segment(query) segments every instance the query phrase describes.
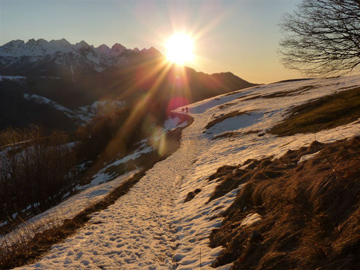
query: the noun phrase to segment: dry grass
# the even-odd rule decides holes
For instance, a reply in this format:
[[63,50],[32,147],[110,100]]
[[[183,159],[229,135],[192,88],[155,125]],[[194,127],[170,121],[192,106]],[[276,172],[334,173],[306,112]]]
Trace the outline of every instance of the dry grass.
[[241,102],[248,101],[260,98],[263,96],[261,95],[247,95],[249,96],[244,96],[237,98],[237,99],[241,101]]
[[260,130],[249,130],[251,131],[243,132],[237,132],[235,131],[225,132],[215,136],[210,140],[215,140],[225,138],[236,138],[241,136],[245,136],[247,135],[259,133],[259,134],[257,135],[260,136],[264,135],[260,133],[262,131]]
[[269,132],[279,136],[289,136],[298,133],[308,133],[317,132],[326,129],[334,128],[357,120],[360,116],[360,87],[345,91],[321,98],[294,108],[290,112],[289,117],[282,122],[272,128]]
[[238,104],[234,102],[230,102],[228,103],[223,104],[217,107],[220,108],[218,109],[222,110],[229,107]]
[[[213,231],[211,238],[211,247],[222,245],[226,250],[218,257],[213,266],[218,266],[233,262],[233,269],[359,269],[360,234],[360,137],[356,137],[349,140],[345,140],[326,145],[316,142],[297,151],[290,151],[277,160],[248,161],[249,166],[242,170],[240,164],[237,168],[225,169],[220,169],[217,176],[212,176],[213,181],[219,174],[223,185],[231,178],[238,183],[247,182],[238,194],[234,202],[224,213],[224,222],[221,228]],[[250,213],[257,213],[261,215],[262,219],[261,223],[247,227],[240,226],[242,220]],[[321,151],[311,159],[298,164],[298,160],[304,155]],[[233,174],[237,171],[242,173],[237,177]]]
[[241,132],[231,131],[229,132],[225,132],[215,136],[213,136],[211,140],[215,140],[225,138],[236,138],[242,135],[242,133]]
[[234,189],[236,189],[239,185],[248,181],[251,174],[250,170],[246,170],[241,169],[237,166],[223,166],[218,169],[217,172],[209,177],[209,181],[216,179],[219,184],[215,189],[208,201],[209,202],[215,199],[223,196],[227,193]]
[[262,96],[262,98],[266,98],[270,99],[273,98],[279,98],[283,97],[294,96],[299,95],[312,89],[316,88],[316,86],[312,85],[308,86],[305,86],[294,90],[288,91],[277,92],[272,94]]
[[270,84],[278,84],[292,82],[296,82],[303,81],[312,80],[312,78],[301,78],[299,79],[292,79],[284,80],[272,83]]

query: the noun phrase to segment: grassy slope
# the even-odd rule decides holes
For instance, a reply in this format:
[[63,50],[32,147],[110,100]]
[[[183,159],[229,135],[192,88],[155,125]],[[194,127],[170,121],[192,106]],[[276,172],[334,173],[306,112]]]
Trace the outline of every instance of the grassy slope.
[[[359,267],[360,225],[360,136],[326,145],[315,142],[310,147],[304,147],[296,151],[290,151],[278,159],[250,160],[239,166],[223,166],[208,180],[220,182],[210,200],[220,197],[241,184],[245,185],[239,192],[235,201],[224,214],[224,222],[221,228],[213,231],[211,237],[211,247],[222,245],[226,248],[214,263],[214,267],[234,262],[233,269],[353,269]],[[360,88],[356,88],[310,102],[293,109],[289,117],[273,128],[270,132],[282,136],[303,133],[315,132],[349,123],[360,118]],[[253,213],[261,214],[262,221],[251,226],[240,226],[243,219]],[[298,164],[299,159],[304,155],[318,152],[322,151],[309,160]]]
[[270,133],[281,136],[289,136],[298,133],[304,133],[317,132],[324,129],[328,129],[349,123],[356,120],[360,117],[360,87],[345,91],[332,95],[321,98],[294,108],[290,112],[289,117],[284,121],[273,127],[270,131]]

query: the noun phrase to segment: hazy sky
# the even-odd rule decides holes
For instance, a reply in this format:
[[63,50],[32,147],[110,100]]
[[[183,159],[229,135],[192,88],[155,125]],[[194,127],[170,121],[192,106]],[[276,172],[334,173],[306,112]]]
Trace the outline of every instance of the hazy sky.
[[187,65],[199,71],[207,73],[224,72],[229,71],[246,80],[257,83],[267,83],[286,79],[303,77],[300,73],[285,69],[281,64],[277,53],[279,40],[281,36],[279,25],[283,13],[293,11],[302,0],[189,0],[185,1],[165,0],[144,0],[140,1],[102,0],[0,0],[0,46],[14,39],[20,39],[26,41],[32,38],[49,40],[65,38],[71,43],[76,43],[82,40],[96,47],[102,44],[106,44],[110,47],[115,43],[119,43],[128,48],[147,48],[154,47],[166,54],[164,45],[167,39],[173,32],[180,31],[191,34],[195,40],[195,52],[196,56],[193,63]]

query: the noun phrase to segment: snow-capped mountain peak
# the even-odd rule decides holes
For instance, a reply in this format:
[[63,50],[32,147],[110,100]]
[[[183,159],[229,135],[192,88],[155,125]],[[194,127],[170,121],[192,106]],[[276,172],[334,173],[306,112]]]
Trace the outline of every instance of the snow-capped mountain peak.
[[19,40],[11,41],[0,47],[0,57],[10,57],[33,56],[39,56],[57,53],[55,52],[66,53],[70,52],[73,50],[70,43],[64,39],[58,40],[52,40],[49,42],[43,39],[34,40],[36,39],[31,39],[26,42]]
[[118,43],[117,43],[113,45],[111,49],[111,51],[112,55],[117,56],[122,54],[126,49],[127,48],[122,45]]
[[96,49],[96,51],[100,54],[105,55],[109,55],[111,52],[111,50],[107,45],[103,44],[99,46]]
[[[129,55],[125,54],[128,50],[136,54],[140,53],[144,54],[144,52],[152,57],[160,56],[161,54],[156,49],[145,49],[141,51],[136,47],[133,51],[118,43],[114,44],[111,48],[104,44],[96,48],[92,45],[90,45],[83,40],[75,44],[71,44],[67,40],[63,38],[64,39],[47,41],[43,39],[31,39],[26,42],[19,40],[11,41],[0,47],[0,71],[5,75],[26,75],[21,67],[25,66],[29,67],[33,64],[41,62],[43,75],[49,75],[44,73],[56,65],[55,69],[64,68],[71,71],[75,66],[81,69],[91,70],[100,72],[109,67],[131,64],[131,60],[132,54]],[[31,68],[27,68],[27,71],[36,69],[38,67],[34,66]],[[158,52],[155,55],[154,51]],[[55,74],[49,74],[52,76]],[[16,74],[11,73],[16,72]]]
[[76,49],[85,48],[91,47],[94,48],[94,47],[89,45],[89,44],[82,40],[83,41],[81,41],[77,43],[73,46],[75,50]]

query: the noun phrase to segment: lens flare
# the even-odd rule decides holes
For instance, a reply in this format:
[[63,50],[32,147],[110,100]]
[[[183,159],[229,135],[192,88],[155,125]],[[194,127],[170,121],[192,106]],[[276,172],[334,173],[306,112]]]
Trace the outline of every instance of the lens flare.
[[180,107],[184,107],[189,105],[189,102],[187,98],[182,96],[178,96],[171,99],[168,103],[166,112],[168,117],[175,117],[172,112],[174,110]]
[[150,142],[151,146],[155,148],[156,149],[159,156],[163,156],[166,154],[167,148],[167,143],[166,134],[163,129],[162,127],[157,126],[153,128],[153,133]]

